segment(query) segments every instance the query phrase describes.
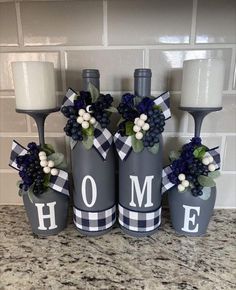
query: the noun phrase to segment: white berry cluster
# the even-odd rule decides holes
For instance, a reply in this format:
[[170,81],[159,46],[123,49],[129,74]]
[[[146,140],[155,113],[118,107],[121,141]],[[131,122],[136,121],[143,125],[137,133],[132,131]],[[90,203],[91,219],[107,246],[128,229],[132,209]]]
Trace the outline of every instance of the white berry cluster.
[[185,174],[182,173],[178,175],[179,182],[180,180],[181,182],[178,186],[178,190],[181,192],[183,192],[190,184],[188,180],[186,180],[186,178]]
[[216,167],[213,163],[214,160],[212,156],[205,154],[202,160],[202,163],[207,166],[208,166],[208,170],[211,172],[212,172],[216,170]]
[[43,151],[41,151],[39,152],[40,166],[44,168],[43,169],[44,173],[48,174],[49,173],[54,176],[58,175],[58,169],[54,168],[53,168],[55,164],[54,165],[54,161],[50,160],[47,160],[47,157],[45,152]]
[[80,125],[81,123],[82,128],[86,129],[89,128],[89,124],[94,125],[96,123],[96,119],[95,118],[91,116],[90,106],[88,106],[87,105],[86,110],[82,109],[80,109],[78,113],[79,115],[77,119],[77,121]]
[[145,114],[141,114],[139,118],[135,118],[134,124],[136,125],[133,126],[133,130],[136,134],[135,135],[136,139],[141,140],[143,137],[143,132],[142,134],[141,130],[146,131],[148,131],[150,127],[148,123],[144,122],[147,120],[147,115]]

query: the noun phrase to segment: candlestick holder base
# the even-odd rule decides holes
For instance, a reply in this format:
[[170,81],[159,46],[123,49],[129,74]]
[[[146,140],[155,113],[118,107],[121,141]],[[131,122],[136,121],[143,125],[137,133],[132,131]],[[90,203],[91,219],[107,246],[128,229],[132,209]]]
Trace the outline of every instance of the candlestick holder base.
[[37,126],[39,137],[39,142],[42,147],[45,143],[44,132],[44,127],[45,121],[48,115],[52,113],[56,112],[60,110],[60,107],[56,107],[56,108],[41,110],[32,110],[16,109],[16,112],[19,113],[24,113],[30,115],[35,121]]
[[212,112],[222,110],[222,107],[213,107],[209,108],[203,107],[195,108],[197,107],[179,107],[180,110],[186,111],[191,114],[194,120],[195,128],[194,136],[196,137],[200,137],[201,128],[203,120],[205,117],[207,115]]

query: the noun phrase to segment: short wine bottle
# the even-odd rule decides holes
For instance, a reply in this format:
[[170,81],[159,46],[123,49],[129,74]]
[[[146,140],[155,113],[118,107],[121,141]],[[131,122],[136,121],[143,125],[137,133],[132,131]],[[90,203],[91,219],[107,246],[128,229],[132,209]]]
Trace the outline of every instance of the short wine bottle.
[[[74,184],[74,222],[77,228],[81,233],[92,236],[102,235],[110,230],[115,222],[116,211],[115,188],[115,166],[114,151],[111,146],[105,161],[94,147],[88,150],[84,146],[82,142],[78,142],[72,150],[72,172]],[[87,69],[82,71],[83,83],[83,91],[89,91],[89,84],[92,83],[99,91],[99,70]]]
[[[152,153],[145,147],[141,152],[137,153],[132,150],[126,160],[119,160],[119,222],[121,227],[124,232],[132,236],[146,236],[155,233],[158,229],[161,219],[161,192],[162,170],[162,135],[158,135],[159,141],[159,150],[157,154]],[[151,97],[151,76],[152,74],[150,69],[136,69],[134,73],[134,86],[135,98],[138,103],[141,100],[145,97]]]

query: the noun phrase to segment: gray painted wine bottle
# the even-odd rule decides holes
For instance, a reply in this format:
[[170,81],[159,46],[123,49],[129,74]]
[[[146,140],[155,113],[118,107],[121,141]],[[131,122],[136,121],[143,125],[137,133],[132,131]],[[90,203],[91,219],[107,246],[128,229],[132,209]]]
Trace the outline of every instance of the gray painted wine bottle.
[[[161,217],[161,192],[162,170],[162,149],[163,145],[162,136],[160,133],[159,137],[159,150],[157,154],[152,154],[145,146],[143,151],[137,153],[132,150],[126,159],[123,160],[119,159],[119,222],[121,227],[124,232],[132,236],[147,236],[156,232],[160,223]],[[137,101],[145,97],[151,97],[151,76],[152,74],[150,69],[136,69],[134,73],[134,91]]]
[[[72,161],[72,171],[74,187],[73,197],[74,203],[74,222],[78,230],[83,234],[93,236],[102,235],[110,230],[115,221],[115,202],[115,166],[114,151],[112,147],[109,150],[105,161],[94,147],[88,150],[84,146],[82,142],[77,142],[71,153]],[[86,69],[82,71],[83,83],[83,91],[89,91],[89,83],[92,83],[99,91],[99,71],[92,69]]]

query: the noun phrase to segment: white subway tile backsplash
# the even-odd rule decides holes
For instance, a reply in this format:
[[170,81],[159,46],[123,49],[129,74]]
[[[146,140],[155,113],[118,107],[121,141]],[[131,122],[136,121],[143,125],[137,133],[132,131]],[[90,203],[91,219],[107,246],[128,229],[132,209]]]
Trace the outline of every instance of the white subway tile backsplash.
[[226,138],[226,142],[224,156],[222,156],[223,158],[223,170],[228,171],[236,171],[236,160],[235,156],[236,148],[236,136],[227,136]]
[[0,51],[0,90],[10,90],[14,89],[12,75],[11,62],[18,61],[46,61],[53,62],[56,70],[57,78],[56,77],[57,83],[57,89],[61,91],[61,75],[60,68],[61,70],[59,53],[57,52],[17,52],[1,53]]
[[192,1],[184,0],[177,1],[173,0],[167,0],[163,1],[159,0],[151,0],[147,1],[143,0],[122,0],[118,1],[114,0],[108,0],[108,43],[112,45],[142,45],[162,43],[168,44],[189,43],[191,26]]
[[[15,183],[18,178],[17,173],[10,173],[8,163],[12,140],[15,138],[24,145],[31,141],[38,141],[36,134],[37,130],[33,120],[23,114],[16,114],[11,67],[10,62],[20,60],[52,61],[56,69],[58,96],[61,100],[65,90],[69,86],[77,90],[82,89],[81,72],[83,68],[96,68],[100,70],[101,91],[112,92],[116,106],[123,92],[133,91],[133,73],[135,68],[150,67],[153,73],[152,82],[153,96],[166,90],[176,91],[171,93],[171,104],[172,118],[166,122],[164,137],[164,164],[168,164],[168,153],[172,150],[179,150],[183,144],[189,141],[194,134],[192,116],[178,109],[181,93],[182,71],[183,61],[187,59],[206,58],[223,58],[226,64],[226,73],[224,86],[223,111],[209,114],[204,120],[202,130],[204,144],[211,148],[219,145],[224,156],[222,156],[222,176],[217,179],[217,197],[216,206],[236,207],[236,164],[236,143],[236,72],[235,56],[236,44],[236,0],[148,0],[49,0],[0,0],[0,204],[22,204],[22,199],[18,197]],[[46,142],[56,145],[56,150],[66,153],[66,148],[63,128],[67,122],[59,112],[49,116],[46,121]],[[114,113],[109,129],[114,133],[120,116]],[[6,194],[6,184],[9,185]]]
[[[206,116],[203,122],[202,127],[202,132],[213,133],[221,132],[224,133],[236,133],[236,95],[228,95],[224,96],[223,97],[223,108],[222,110],[217,112],[213,112]],[[188,131],[189,132],[193,132],[194,128],[193,127],[194,125],[192,117],[189,114]]]
[[178,91],[181,90],[182,76],[183,61],[191,59],[214,58],[219,58],[225,60],[226,69],[225,76],[224,89],[227,90],[228,88],[231,60],[232,49],[212,49],[190,50],[160,50],[150,49],[150,67],[153,73],[153,84],[152,88],[159,91],[166,90],[174,90]]
[[0,46],[14,46],[18,45],[17,25],[15,4],[13,3],[0,3]]
[[100,76],[101,90],[112,91],[133,90],[133,77],[134,69],[139,67],[143,68],[143,50],[134,49],[135,50],[94,50],[68,51],[67,54],[66,81],[67,87],[71,87],[77,90],[82,89],[81,78],[81,73],[82,69],[91,68],[100,69]]
[[166,121],[165,128],[165,132],[182,132],[185,130],[185,126],[186,118],[187,113],[183,111],[179,110],[180,100],[180,95],[175,94],[171,94],[170,97],[170,101],[171,117],[170,119]]
[[20,4],[21,10],[22,23],[24,34],[24,44],[32,46],[33,45],[97,45],[102,44],[103,24],[102,14],[103,12],[103,5],[102,1],[96,0],[88,0],[86,1],[57,1],[49,2],[45,1],[43,2],[23,2]]
[[[67,120],[63,115],[63,114],[59,112],[55,112],[57,113],[50,114],[47,118],[45,122],[45,132],[55,132],[62,133],[64,132],[63,128],[65,127]],[[37,127],[35,121],[31,118],[30,117],[31,131],[33,132],[37,132]]]
[[236,43],[236,0],[198,0],[197,22],[196,27],[196,43]]
[[15,112],[15,99],[11,99],[3,98],[5,99],[0,99],[0,132],[23,132],[27,131],[26,115],[24,114],[19,114]]
[[221,174],[221,176],[216,179],[217,190],[216,201],[215,207],[229,207],[231,208],[236,206],[236,174]]

